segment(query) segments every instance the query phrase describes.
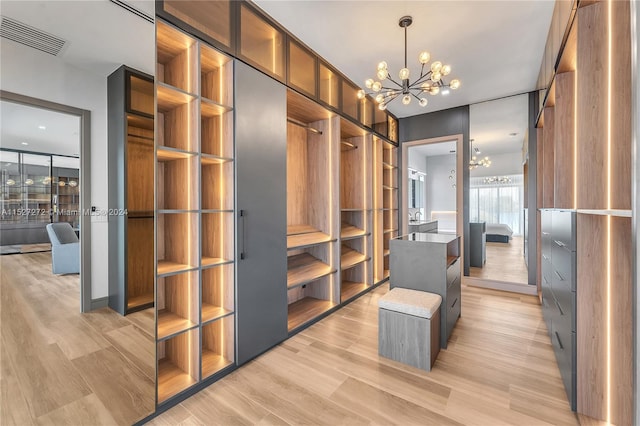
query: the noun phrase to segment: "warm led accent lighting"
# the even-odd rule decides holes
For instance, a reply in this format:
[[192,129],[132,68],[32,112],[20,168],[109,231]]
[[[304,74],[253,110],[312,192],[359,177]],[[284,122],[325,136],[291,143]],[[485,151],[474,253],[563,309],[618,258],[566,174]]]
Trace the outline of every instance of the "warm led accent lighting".
[[578,115],[578,104],[577,100],[578,92],[578,73],[577,68],[574,72],[574,94],[573,98],[574,106],[574,110],[573,147],[573,199],[574,209],[578,209],[577,196],[577,171],[578,144],[577,127]]
[[[608,0],[607,4],[608,12],[608,44],[607,89],[607,209],[611,211],[611,160],[612,126],[612,29],[613,25],[612,20],[612,0]],[[606,419],[607,423],[611,424],[611,334],[612,330],[611,325],[611,216],[607,216],[607,287],[606,310],[607,355],[606,356],[607,369],[606,386]]]

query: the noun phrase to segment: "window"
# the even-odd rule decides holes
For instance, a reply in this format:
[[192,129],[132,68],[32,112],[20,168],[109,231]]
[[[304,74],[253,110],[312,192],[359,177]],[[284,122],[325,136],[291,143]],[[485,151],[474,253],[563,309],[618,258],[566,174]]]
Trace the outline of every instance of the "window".
[[420,212],[420,218],[425,218],[425,180],[426,174],[409,168],[408,193],[409,206],[411,216],[415,218],[415,212]]
[[472,178],[470,184],[470,222],[481,222],[506,224],[512,229],[515,235],[523,235],[523,230],[522,215],[523,209],[523,175],[505,176],[511,180],[507,183],[484,183],[485,178]]

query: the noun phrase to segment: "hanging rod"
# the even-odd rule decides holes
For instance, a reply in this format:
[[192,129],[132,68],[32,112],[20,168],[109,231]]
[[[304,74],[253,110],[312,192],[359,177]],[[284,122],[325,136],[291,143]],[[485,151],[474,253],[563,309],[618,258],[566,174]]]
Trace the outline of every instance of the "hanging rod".
[[357,149],[358,147],[352,143],[347,141],[341,140],[341,144],[349,148],[349,150],[352,149]]
[[287,121],[292,124],[302,127],[314,133],[316,133],[322,135],[322,131],[316,129],[304,123],[297,120],[291,118],[287,118]]

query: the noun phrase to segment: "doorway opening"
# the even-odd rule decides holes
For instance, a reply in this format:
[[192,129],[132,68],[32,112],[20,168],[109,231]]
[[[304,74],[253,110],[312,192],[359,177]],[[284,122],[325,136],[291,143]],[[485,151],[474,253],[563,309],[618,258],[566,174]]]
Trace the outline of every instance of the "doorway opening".
[[90,150],[89,111],[2,91],[0,98],[1,141],[0,156],[0,253],[4,255],[26,255],[36,253],[40,256],[38,263],[51,265],[45,273],[62,278],[67,281],[77,278],[81,296],[80,305],[81,313],[91,310],[90,257],[89,184],[88,173],[82,173],[83,169],[88,170]]

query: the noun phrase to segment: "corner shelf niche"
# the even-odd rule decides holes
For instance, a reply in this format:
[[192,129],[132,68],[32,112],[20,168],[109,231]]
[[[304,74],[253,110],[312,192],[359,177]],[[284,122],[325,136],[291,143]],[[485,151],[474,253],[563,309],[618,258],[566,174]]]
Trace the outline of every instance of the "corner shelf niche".
[[197,328],[182,333],[166,340],[162,340],[157,343],[158,370],[158,402],[161,403],[187,389],[193,385],[198,381],[198,366],[200,365],[199,354],[199,331]]
[[234,356],[234,316],[230,315],[205,324],[202,328],[202,355],[201,359],[202,365],[202,378],[204,379],[212,375],[233,364]]
[[185,331],[198,325],[199,321],[198,316],[198,271],[194,271],[158,278],[157,287],[158,300],[157,301],[157,333],[158,339],[164,339],[175,334]]

